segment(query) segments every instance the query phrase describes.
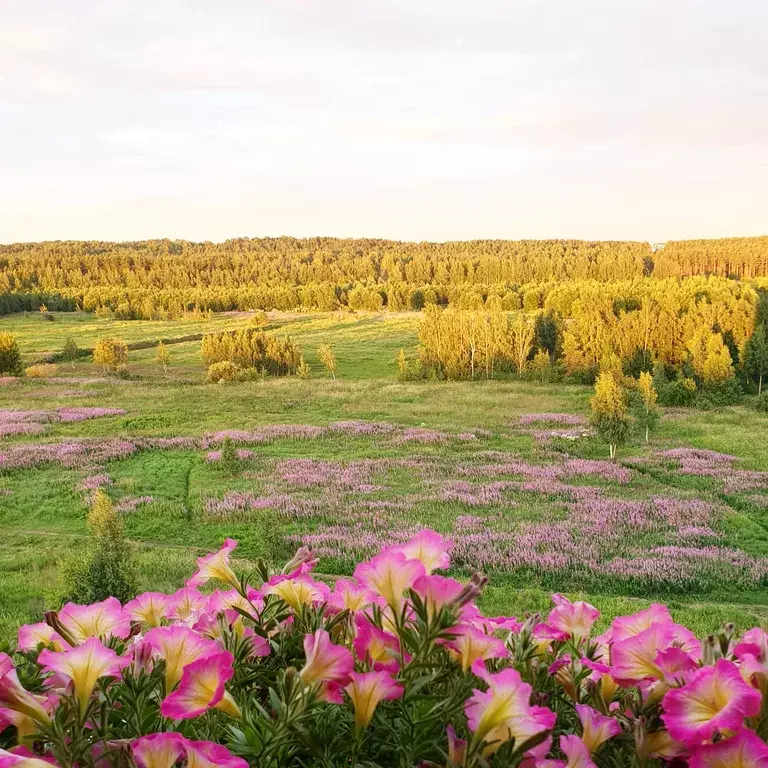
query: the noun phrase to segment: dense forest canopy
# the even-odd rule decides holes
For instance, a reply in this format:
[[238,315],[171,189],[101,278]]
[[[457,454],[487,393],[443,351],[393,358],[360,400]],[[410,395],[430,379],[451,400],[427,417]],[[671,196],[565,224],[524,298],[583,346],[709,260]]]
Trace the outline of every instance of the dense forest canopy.
[[109,309],[125,316],[147,317],[159,312],[176,312],[195,307],[214,310],[243,309],[332,309],[345,305],[355,309],[420,309],[429,303],[476,303],[498,295],[508,309],[541,307],[554,284],[570,281],[614,282],[643,278],[662,278],[707,275],[745,279],[768,277],[768,236],[761,237],[669,242],[659,250],[644,242],[553,240],[485,240],[439,243],[417,243],[370,239],[288,238],[234,239],[221,243],[156,240],[122,243],[69,241],[0,245],[0,312],[34,308],[40,297],[47,298],[53,309]]

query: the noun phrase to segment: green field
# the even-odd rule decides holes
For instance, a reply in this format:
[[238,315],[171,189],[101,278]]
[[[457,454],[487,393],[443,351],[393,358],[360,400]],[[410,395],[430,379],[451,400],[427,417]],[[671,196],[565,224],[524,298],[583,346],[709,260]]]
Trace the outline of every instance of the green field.
[[[129,353],[130,380],[109,379],[87,358],[59,366],[57,378],[21,380],[0,385],[0,410],[53,412],[56,408],[99,407],[124,409],[125,414],[72,422],[43,420],[40,433],[0,437],[0,638],[10,639],[19,623],[38,619],[56,600],[58,562],[85,542],[86,493],[77,488],[86,476],[108,474],[107,492],[117,503],[152,497],[125,514],[127,530],[135,545],[144,587],[179,588],[199,554],[217,547],[226,535],[240,540],[239,557],[280,560],[307,535],[322,555],[319,570],[328,575],[346,573],[378,543],[427,525],[452,536],[456,543],[455,574],[465,577],[478,567],[492,578],[483,600],[486,611],[511,614],[546,609],[553,590],[587,597],[609,618],[658,600],[669,603],[675,616],[702,634],[729,620],[741,626],[767,624],[768,498],[760,473],[768,470],[767,417],[738,406],[713,412],[681,411],[667,414],[649,446],[637,439],[620,452],[621,478],[609,466],[578,463],[607,457],[607,448],[591,436],[546,438],[517,420],[527,413],[587,414],[591,388],[508,379],[488,382],[398,382],[396,360],[400,348],[415,356],[419,321],[417,314],[270,315],[269,330],[290,335],[301,347],[314,373],[308,382],[292,378],[214,385],[204,385],[199,341],[173,342],[187,336],[249,324],[247,312],[212,317],[171,321],[119,321],[82,314],[56,314],[53,323],[33,314],[0,318],[0,329],[16,334],[27,364],[59,351],[69,335],[84,349],[108,334],[132,343],[164,338],[170,342],[171,366],[165,377],[152,347]],[[679,447],[706,449],[738,457],[729,466],[743,487],[719,474],[688,474],[660,452]],[[40,460],[34,450],[79,439],[103,449],[119,438],[130,446],[123,457],[104,461],[96,450],[80,459]],[[221,430],[243,430],[238,447],[250,452],[234,476],[207,459]],[[337,382],[320,368],[315,349],[330,343],[340,363]],[[323,428],[316,434],[265,430],[273,424]],[[175,447],[151,442],[164,437],[187,438]],[[30,444],[31,466],[16,466]]]

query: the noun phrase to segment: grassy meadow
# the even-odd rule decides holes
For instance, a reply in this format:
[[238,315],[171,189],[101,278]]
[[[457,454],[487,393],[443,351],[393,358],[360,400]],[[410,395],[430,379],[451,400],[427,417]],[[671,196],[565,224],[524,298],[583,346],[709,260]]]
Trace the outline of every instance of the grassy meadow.
[[[738,406],[712,412],[668,412],[647,446],[638,438],[621,450],[617,466],[607,462],[607,450],[580,421],[587,415],[591,388],[508,379],[488,382],[398,382],[397,352],[417,353],[418,314],[270,315],[268,329],[290,335],[301,347],[313,373],[308,381],[291,378],[216,385],[204,384],[199,340],[183,341],[184,337],[249,324],[247,312],[171,321],[119,321],[77,313],[55,315],[53,323],[36,314],[0,317],[0,329],[16,334],[27,365],[60,351],[69,335],[84,349],[108,335],[133,343],[165,338],[172,360],[165,376],[152,347],[129,353],[130,380],[108,378],[87,357],[60,365],[54,378],[7,380],[0,386],[0,406],[8,423],[15,418],[39,427],[0,438],[0,639],[11,639],[19,623],[36,620],[57,601],[57,565],[65,555],[87,544],[85,521],[89,489],[99,484],[123,511],[144,587],[173,591],[191,572],[195,558],[230,536],[240,541],[239,558],[282,560],[303,541],[321,555],[319,571],[330,576],[350,573],[356,561],[426,525],[449,535],[456,543],[454,570],[460,578],[482,569],[492,580],[481,601],[488,612],[511,614],[547,609],[553,590],[587,598],[603,611],[603,622],[659,599],[669,604],[676,618],[704,634],[725,621],[768,626],[768,483],[767,417]],[[237,472],[224,471],[216,454],[226,433],[242,452]],[[338,381],[321,369],[315,353],[319,344],[331,344],[339,363]],[[61,413],[80,408],[119,409],[114,415],[62,418]],[[560,414],[554,421],[525,419],[530,414]]]

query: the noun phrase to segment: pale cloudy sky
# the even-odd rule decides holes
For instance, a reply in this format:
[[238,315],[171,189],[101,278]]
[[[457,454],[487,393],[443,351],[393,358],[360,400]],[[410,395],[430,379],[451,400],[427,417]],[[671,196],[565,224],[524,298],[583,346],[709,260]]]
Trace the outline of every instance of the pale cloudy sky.
[[0,240],[185,238],[219,240],[229,237],[291,234],[433,239],[552,237],[664,239],[768,233],[768,0],[121,0],[0,0]]

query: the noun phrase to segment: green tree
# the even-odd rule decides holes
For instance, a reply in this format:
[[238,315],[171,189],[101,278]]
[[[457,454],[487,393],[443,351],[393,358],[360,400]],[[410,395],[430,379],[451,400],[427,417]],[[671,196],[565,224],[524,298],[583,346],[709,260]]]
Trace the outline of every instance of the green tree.
[[757,379],[758,385],[758,395],[762,394],[762,385],[764,376],[768,373],[768,340],[766,337],[766,330],[764,324],[759,324],[752,335],[747,342],[744,351],[744,370],[751,379]]
[[63,358],[70,363],[71,367],[74,368],[79,354],[79,349],[77,344],[72,337],[67,337],[63,349]]
[[610,458],[615,459],[618,446],[626,442],[630,431],[630,422],[624,393],[611,372],[605,371],[598,376],[595,386],[595,393],[590,402],[591,412],[590,421],[600,437],[609,445]]
[[21,374],[21,356],[18,344],[14,336],[8,332],[0,332],[0,374],[3,374],[15,376]]

